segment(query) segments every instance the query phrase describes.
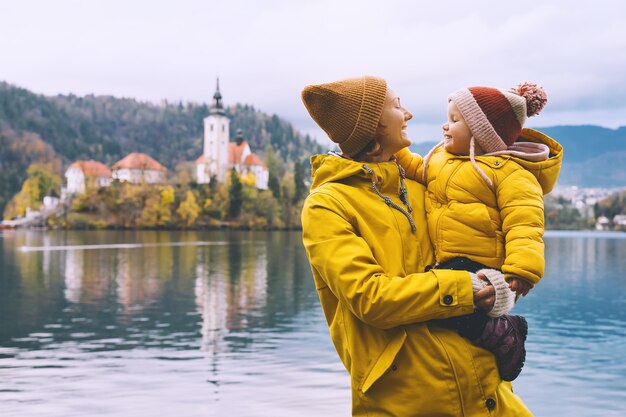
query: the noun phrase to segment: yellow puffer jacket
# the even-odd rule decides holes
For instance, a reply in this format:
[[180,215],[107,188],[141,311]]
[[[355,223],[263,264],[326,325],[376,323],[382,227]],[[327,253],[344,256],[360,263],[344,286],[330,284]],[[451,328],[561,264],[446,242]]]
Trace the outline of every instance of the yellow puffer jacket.
[[429,320],[469,314],[474,311],[471,281],[466,271],[422,270],[435,260],[427,233],[423,186],[411,180],[405,180],[412,219],[416,227],[414,233],[406,214],[391,205],[407,210],[400,198],[399,167],[393,162],[366,165],[374,172],[381,194],[390,198],[388,205],[373,189],[370,175],[362,164],[332,155],[317,155],[312,158],[313,185],[302,211],[303,239],[312,269],[314,280],[335,348],[351,376],[354,416],[428,416],[532,416],[521,401],[513,392],[511,384],[500,380],[493,355],[462,338],[454,331],[428,324]]
[[[476,156],[476,162],[493,182],[493,188],[482,178],[467,156],[453,155],[440,148],[433,153],[427,168],[427,196],[426,207],[430,237],[435,249],[437,263],[454,257],[463,256],[493,268],[501,269],[507,278],[514,276],[522,278],[534,285],[542,278],[545,266],[543,237],[544,225],[543,195],[551,192],[559,175],[563,154],[561,145],[541,132],[531,129],[523,129],[520,136],[523,140],[546,144],[550,150],[550,158],[537,163],[509,155],[489,156]],[[399,163],[404,167],[409,178],[422,179],[423,160],[421,156],[404,149],[397,155]]]

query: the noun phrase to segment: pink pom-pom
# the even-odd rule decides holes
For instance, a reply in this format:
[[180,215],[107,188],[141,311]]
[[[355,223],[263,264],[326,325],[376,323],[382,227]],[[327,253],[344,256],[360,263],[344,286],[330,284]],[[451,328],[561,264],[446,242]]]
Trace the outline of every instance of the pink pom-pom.
[[514,87],[510,91],[519,95],[525,98],[527,103],[527,116],[530,117],[538,114],[544,107],[547,102],[547,95],[544,89],[536,84],[525,82]]

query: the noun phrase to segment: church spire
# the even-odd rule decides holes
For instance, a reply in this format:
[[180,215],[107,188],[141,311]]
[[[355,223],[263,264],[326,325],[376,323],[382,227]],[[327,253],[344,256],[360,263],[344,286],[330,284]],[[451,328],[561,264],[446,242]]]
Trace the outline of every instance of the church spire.
[[220,114],[224,115],[225,113],[222,102],[222,96],[219,87],[219,77],[217,77],[216,91],[215,92],[213,96],[214,101],[210,109],[210,114]]

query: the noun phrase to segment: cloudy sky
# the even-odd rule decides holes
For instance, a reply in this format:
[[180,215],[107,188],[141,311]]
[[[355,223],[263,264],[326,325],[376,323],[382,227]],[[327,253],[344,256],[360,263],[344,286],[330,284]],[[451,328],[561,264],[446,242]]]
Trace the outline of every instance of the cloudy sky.
[[414,142],[438,139],[448,93],[462,86],[480,85],[507,88],[526,80],[542,84],[549,94],[549,103],[541,115],[529,120],[528,126],[545,126],[559,124],[596,124],[608,127],[626,126],[626,2],[619,0],[521,2],[448,0],[438,2],[390,0],[266,0],[178,0],[174,1],[144,0],[68,1],[0,0],[0,79],[45,95],[64,93],[124,96],[156,102],[175,101],[209,102],[219,74],[225,104],[248,103],[265,112],[274,113],[292,122],[299,130],[322,137],[300,102],[300,91],[304,85],[366,74],[383,76],[415,116],[409,129]]

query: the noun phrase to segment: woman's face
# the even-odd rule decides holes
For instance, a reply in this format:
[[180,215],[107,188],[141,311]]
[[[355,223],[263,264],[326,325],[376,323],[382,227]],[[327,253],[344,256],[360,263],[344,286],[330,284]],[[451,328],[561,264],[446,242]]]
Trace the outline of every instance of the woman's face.
[[453,101],[449,101],[448,106],[448,121],[442,126],[444,138],[444,147],[447,152],[458,155],[469,155],[470,143],[472,136],[471,132],[460,111],[457,106]]
[[407,136],[406,129],[407,127],[406,122],[412,118],[412,114],[408,111],[400,104],[400,100],[390,88],[387,88],[387,93],[381,116],[377,130],[377,138],[385,153],[391,155],[410,145],[411,141]]

